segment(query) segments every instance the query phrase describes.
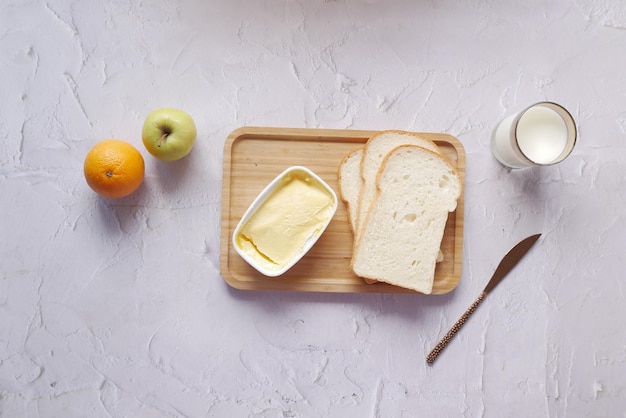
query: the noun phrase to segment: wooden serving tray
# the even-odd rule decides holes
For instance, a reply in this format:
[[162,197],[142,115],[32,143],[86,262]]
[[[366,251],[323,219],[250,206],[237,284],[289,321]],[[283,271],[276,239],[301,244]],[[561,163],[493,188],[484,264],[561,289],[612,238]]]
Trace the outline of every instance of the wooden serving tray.
[[[232,234],[237,224],[250,204],[269,182],[289,166],[302,165],[312,170],[338,192],[337,173],[339,163],[348,152],[363,145],[376,131],[243,127],[232,132],[227,139],[224,148],[220,259],[221,273],[225,281],[234,288],[245,290],[278,290],[316,292],[415,293],[417,292],[383,283],[367,284],[350,270],[350,264],[353,240],[345,205],[340,201],[336,214],[327,229],[310,251],[292,268],[283,275],[275,278],[265,276],[255,270],[236,253],[232,245]],[[444,294],[453,290],[461,279],[464,208],[464,193],[458,201],[457,210],[449,215],[442,243],[444,260],[438,264],[435,275],[433,294]],[[420,133],[423,137],[436,141],[442,152],[458,170],[464,184],[465,166],[465,153],[462,144],[454,137],[448,134]]]

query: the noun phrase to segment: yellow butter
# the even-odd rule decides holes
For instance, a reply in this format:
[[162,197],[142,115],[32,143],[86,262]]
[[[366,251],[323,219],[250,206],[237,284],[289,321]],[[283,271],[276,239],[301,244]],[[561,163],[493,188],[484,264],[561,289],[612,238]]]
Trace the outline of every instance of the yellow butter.
[[293,171],[281,179],[269,196],[241,228],[236,240],[237,245],[260,266],[269,270],[278,270],[287,264],[302,251],[307,241],[314,238],[321,233],[334,213],[335,207],[335,199],[321,183],[303,171]]

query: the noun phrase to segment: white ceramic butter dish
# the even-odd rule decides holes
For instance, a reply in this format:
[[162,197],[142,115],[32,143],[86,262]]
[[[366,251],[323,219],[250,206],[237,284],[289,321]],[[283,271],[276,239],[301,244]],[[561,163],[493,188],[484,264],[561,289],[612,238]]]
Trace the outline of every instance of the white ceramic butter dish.
[[336,212],[338,203],[337,195],[320,177],[306,167],[294,166],[282,172],[256,197],[239,222],[233,233],[232,243],[237,253],[254,268],[266,276],[273,277],[281,275],[291,268],[309,251],[326,229]]

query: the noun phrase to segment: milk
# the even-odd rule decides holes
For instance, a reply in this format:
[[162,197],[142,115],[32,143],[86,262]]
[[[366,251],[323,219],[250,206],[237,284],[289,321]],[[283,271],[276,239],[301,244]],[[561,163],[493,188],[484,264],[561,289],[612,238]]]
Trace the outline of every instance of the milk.
[[576,128],[572,116],[562,107],[552,102],[540,102],[517,114],[511,115],[503,120],[494,131],[492,139],[492,151],[497,160],[510,168],[520,168],[538,165],[548,165],[558,163],[567,157],[572,150],[576,141]]
[[567,144],[568,131],[564,120],[557,112],[547,107],[537,106],[529,109],[522,115],[518,122],[516,133],[518,146],[524,155],[530,160],[538,164],[549,164],[557,159],[564,150]]

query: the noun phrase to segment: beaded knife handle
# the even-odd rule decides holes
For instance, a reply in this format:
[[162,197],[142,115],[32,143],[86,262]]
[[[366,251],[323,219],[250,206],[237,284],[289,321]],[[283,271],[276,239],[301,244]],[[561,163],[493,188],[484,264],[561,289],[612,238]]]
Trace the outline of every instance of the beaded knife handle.
[[465,323],[480,304],[486,296],[486,292],[482,292],[478,297],[466,311],[452,327],[448,332],[440,341],[430,353],[427,357],[427,363],[432,364],[452,339]]

